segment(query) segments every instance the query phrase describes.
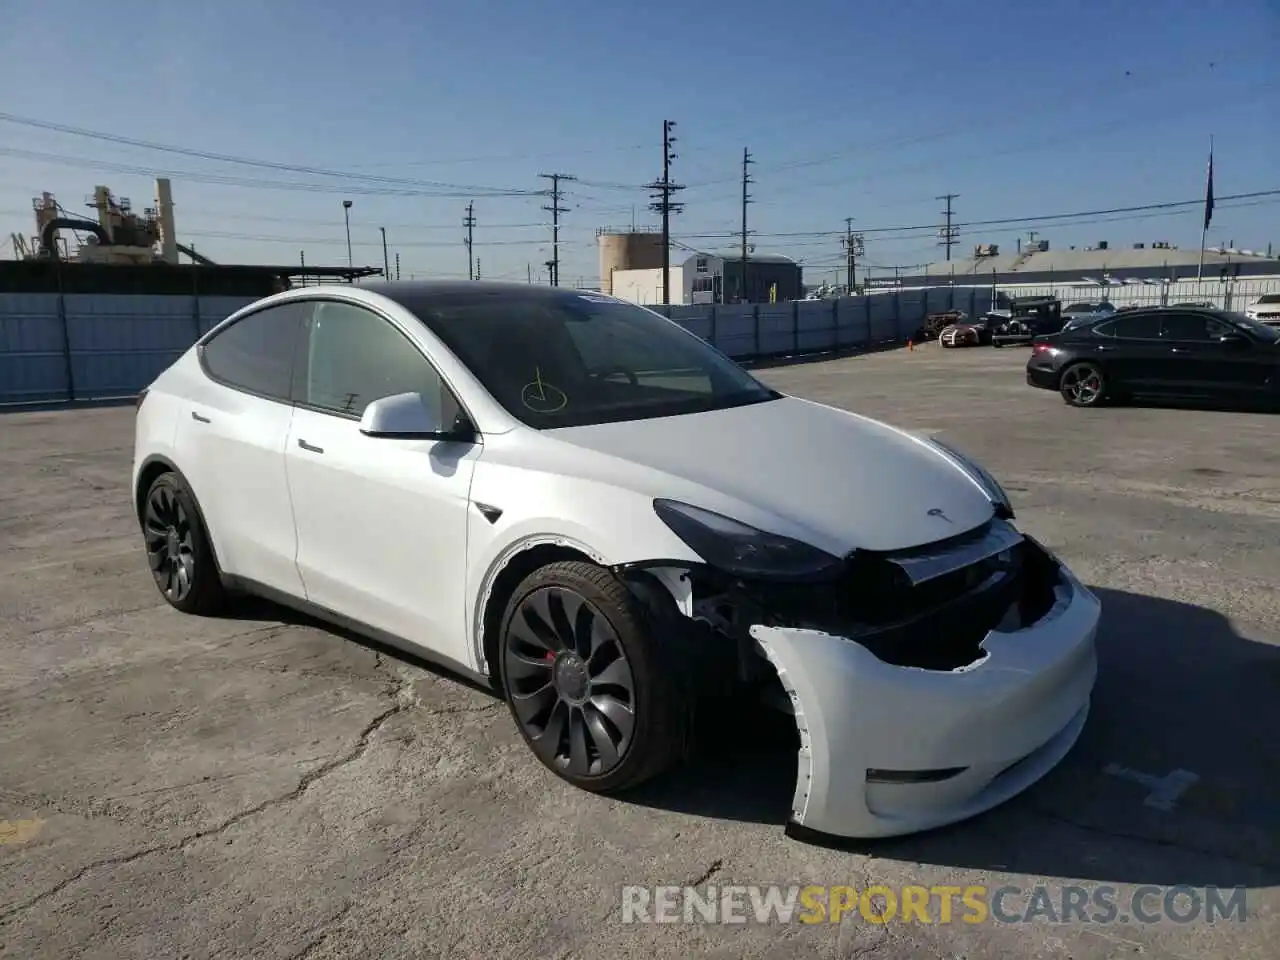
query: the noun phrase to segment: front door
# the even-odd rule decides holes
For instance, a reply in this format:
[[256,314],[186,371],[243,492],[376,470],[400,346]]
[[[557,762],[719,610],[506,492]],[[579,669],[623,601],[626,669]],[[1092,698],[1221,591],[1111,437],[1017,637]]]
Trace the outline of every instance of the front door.
[[1221,338],[1234,334],[1241,337],[1240,331],[1211,316],[1193,313],[1171,312],[1163,316],[1162,339],[1169,347],[1169,376],[1186,392],[1201,395],[1240,395],[1248,397],[1268,390],[1270,378],[1274,372],[1273,365],[1253,341],[1247,338],[1225,342]]
[[360,416],[372,400],[407,392],[441,391],[443,410],[458,410],[456,402],[420,349],[389,320],[363,307],[336,301],[318,301],[315,306],[293,387],[298,407],[292,420],[285,458],[298,534],[297,562],[309,601],[468,666],[472,659],[465,612],[466,534],[471,479],[480,444],[424,439],[373,438],[360,433]]

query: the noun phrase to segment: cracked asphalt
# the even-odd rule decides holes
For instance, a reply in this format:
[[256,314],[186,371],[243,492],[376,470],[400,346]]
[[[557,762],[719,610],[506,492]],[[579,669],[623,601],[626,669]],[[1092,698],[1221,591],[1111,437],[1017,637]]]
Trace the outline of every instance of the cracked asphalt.
[[[453,677],[267,604],[245,603],[223,620],[188,619],[164,607],[147,573],[127,495],[132,409],[0,413],[0,953],[11,958],[178,958],[619,957],[1110,958],[1114,957],[1274,959],[1280,926],[1280,598],[1273,586],[1280,571],[1280,416],[1151,406],[1080,412],[1022,383],[1023,351],[921,349],[762,370],[778,388],[942,435],[980,457],[1009,487],[1023,527],[1058,552],[1104,601],[1096,705],[1080,744],[1057,771],[1022,797],[977,820],[927,835],[839,850],[802,845],[782,835],[794,768],[785,729],[769,718],[739,718],[714,735],[694,765],[625,799],[597,798],[557,782],[527,753],[500,702]],[[977,885],[1115,888],[1119,903],[1142,885],[1246,888],[1246,923],[868,923],[855,912],[836,925],[623,924],[622,884],[771,884]],[[1195,780],[1162,808],[1158,787],[1175,770]]]

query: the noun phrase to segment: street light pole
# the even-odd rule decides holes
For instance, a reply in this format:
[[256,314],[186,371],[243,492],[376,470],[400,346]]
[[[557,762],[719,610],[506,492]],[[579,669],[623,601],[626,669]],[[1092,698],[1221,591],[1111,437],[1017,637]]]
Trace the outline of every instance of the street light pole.
[[380,228],[384,258],[384,279],[391,280],[390,271],[390,265],[387,245],[386,232],[385,226]]
[[350,231],[349,212],[353,204],[352,200],[343,200],[342,203],[344,211],[344,218],[346,230],[346,236],[349,268],[353,268],[353,261]]

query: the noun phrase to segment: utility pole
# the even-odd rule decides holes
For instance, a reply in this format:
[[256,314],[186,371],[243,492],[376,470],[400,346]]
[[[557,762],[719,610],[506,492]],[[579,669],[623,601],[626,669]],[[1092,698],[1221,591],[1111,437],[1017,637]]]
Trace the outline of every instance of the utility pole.
[[675,121],[663,121],[662,160],[662,178],[646,185],[647,189],[653,192],[653,199],[648,208],[662,216],[662,276],[663,304],[670,305],[669,281],[670,277],[670,214],[682,212],[684,204],[671,200],[676,192],[683,190],[685,186],[672,182],[670,174],[671,163],[677,156],[672,147],[677,140],[672,131],[676,125]]
[[851,228],[855,218],[845,217],[846,227],[846,235],[842,238],[846,251],[847,260],[846,265],[846,283],[849,296],[854,294],[856,276],[856,258],[864,254],[864,238],[862,234],[855,234]]
[[752,199],[747,188],[754,182],[749,173],[749,166],[753,161],[748,149],[744,147],[742,174],[742,212],[741,247],[740,302],[748,302],[747,268],[748,258],[748,225],[747,208]]
[[395,254],[395,278],[398,282],[401,278],[400,253]]
[[532,284],[531,264],[527,263],[526,273],[527,277],[527,284]]
[[946,207],[944,212],[945,220],[945,225],[940,231],[939,245],[944,246],[946,253],[946,260],[951,261],[951,251],[958,235],[958,229],[953,226],[953,214],[952,201],[958,198],[958,194],[947,194],[935,198],[946,202]]
[[475,274],[474,279],[478,281],[481,279],[480,266],[480,259],[477,257],[475,261]]
[[561,182],[575,181],[576,177],[561,173],[539,174],[540,178],[551,181],[551,189],[545,193],[551,197],[551,204],[542,208],[552,214],[553,246],[552,259],[547,262],[551,275],[551,286],[559,286],[559,215],[568,211],[560,203],[562,196]]
[[464,217],[463,224],[467,231],[464,240],[467,252],[469,279],[475,280],[473,264],[473,229],[475,225],[475,218],[473,214],[473,202],[469,202],[466,209],[466,216]]
[[387,243],[386,232],[385,226],[380,228],[381,237],[384,257],[384,277],[387,281],[391,279],[390,272],[390,266]]

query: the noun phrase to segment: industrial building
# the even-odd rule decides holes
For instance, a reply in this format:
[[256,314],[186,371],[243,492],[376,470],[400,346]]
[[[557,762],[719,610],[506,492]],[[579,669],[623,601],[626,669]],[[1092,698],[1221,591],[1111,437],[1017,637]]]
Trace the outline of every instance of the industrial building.
[[[670,304],[755,303],[782,302],[803,298],[802,267],[791,258],[779,255],[748,253],[745,264],[740,253],[721,254],[696,252],[669,267]],[[657,230],[618,230],[603,227],[597,234],[600,257],[600,279],[602,292],[643,305],[663,304],[662,261],[662,235]]]
[[[992,282],[1002,286],[1017,284],[1078,284],[1161,283],[1196,279],[1202,257],[1199,248],[1182,248],[1162,241],[1116,246],[1102,240],[1096,246],[1056,248],[1043,238],[1029,243],[1018,242],[1013,251],[1004,251],[996,244],[977,245],[969,257],[932,263],[915,268],[897,268],[892,276],[868,277],[869,287],[934,285],[954,279],[957,283]],[[1268,252],[1227,247],[1206,248],[1203,255],[1203,280],[1280,277],[1280,261]]]
[[[71,214],[49,191],[32,200],[36,231],[34,235],[11,234],[16,260],[0,260],[0,293],[97,293],[167,295],[265,296],[293,285],[330,280],[345,281],[382,274],[383,270],[367,267],[221,265],[178,241],[171,184],[167,178],[156,179],[156,205],[137,210],[128,198],[118,197],[106,186],[98,185],[85,204],[97,214],[91,219]],[[63,230],[84,238],[71,247],[62,235]],[[179,254],[187,256],[189,263],[181,263]]]

